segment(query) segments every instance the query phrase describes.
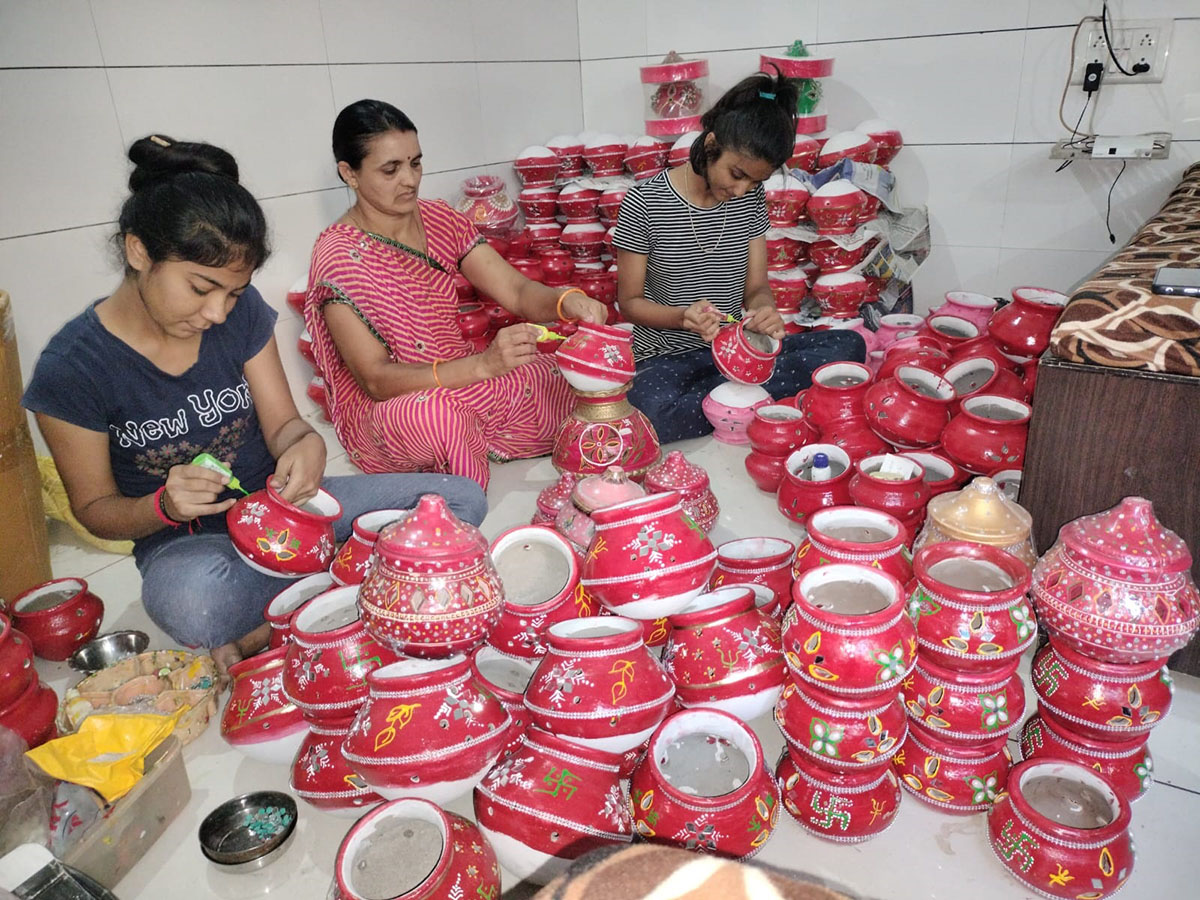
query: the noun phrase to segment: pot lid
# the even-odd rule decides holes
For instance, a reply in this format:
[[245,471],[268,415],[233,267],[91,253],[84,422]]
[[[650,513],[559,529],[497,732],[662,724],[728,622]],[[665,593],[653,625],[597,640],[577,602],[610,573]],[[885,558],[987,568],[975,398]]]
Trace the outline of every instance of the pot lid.
[[540,491],[536,500],[537,507],[542,510],[552,510],[556,511],[567,503],[579,479],[574,472],[564,472],[556,482]]
[[1069,548],[1099,562],[1134,570],[1173,573],[1190,569],[1193,558],[1185,543],[1177,534],[1163,526],[1155,516],[1151,501],[1135,496],[1125,498],[1115,506],[1102,512],[1077,518],[1061,528],[1060,538]]
[[572,494],[572,499],[576,506],[587,513],[640,497],[645,496],[645,491],[641,486],[630,480],[621,466],[613,465],[600,474],[587,476],[579,481]]
[[995,545],[1007,545],[1019,543],[1028,537],[1032,526],[1032,516],[1023,507],[1007,498],[991,478],[977,477],[960,491],[944,493],[931,499],[928,504],[928,516],[943,533],[951,538]]
[[387,559],[419,559],[423,560],[461,557],[464,561],[487,553],[488,543],[477,528],[458,519],[448,507],[441,495],[425,494],[408,514],[384,528],[380,533],[376,547],[381,556]]
[[668,453],[665,459],[658,465],[648,470],[645,477],[646,484],[656,492],[675,490],[685,494],[708,488],[709,478],[706,471],[701,466],[694,464],[687,460],[682,451],[675,450]]

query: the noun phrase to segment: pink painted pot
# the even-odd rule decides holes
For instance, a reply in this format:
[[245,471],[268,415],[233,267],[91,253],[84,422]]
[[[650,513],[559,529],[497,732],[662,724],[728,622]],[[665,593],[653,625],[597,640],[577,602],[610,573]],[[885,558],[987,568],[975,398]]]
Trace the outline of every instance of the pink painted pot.
[[644,496],[646,492],[643,487],[630,479],[621,465],[612,465],[599,474],[589,475],[579,480],[572,491],[570,503],[563,505],[556,516],[554,528],[571,543],[578,556],[582,559],[595,536],[595,525],[590,516],[593,510]]
[[286,644],[282,686],[285,697],[299,709],[308,721],[315,723],[343,721],[353,716],[368,694],[367,676],[374,669],[395,661],[396,655],[368,633],[359,617],[355,601],[359,588],[351,586],[332,590],[311,599],[292,618],[291,642]]
[[503,591],[480,530],[456,518],[440,495],[425,494],[406,517],[385,527],[376,542],[375,560],[359,590],[359,606],[365,628],[379,641],[399,653],[413,656],[440,657],[468,651],[482,641],[499,619]]
[[860,843],[885,831],[895,820],[902,794],[898,780],[891,767],[887,764],[851,773],[840,773],[829,771],[820,765],[784,752],[779,760],[776,770],[784,807],[803,829],[819,838],[839,843]]
[[385,526],[407,515],[408,510],[386,509],[365,513],[355,518],[352,524],[352,534],[336,553],[330,566],[329,572],[335,583],[340,586],[359,584],[365,579],[373,551],[380,532]]
[[315,808],[343,817],[358,818],[366,810],[382,802],[384,798],[368,786],[365,781],[346,761],[340,749],[351,723],[347,722],[335,725],[313,725],[304,735],[291,764],[290,785],[293,792]]
[[715,524],[719,515],[719,504],[710,486],[709,476],[703,468],[688,461],[680,450],[668,452],[664,460],[647,471],[644,482],[645,487],[649,493],[662,493],[674,490],[680,494],[683,511],[707,533]]
[[807,204],[807,213],[821,235],[846,235],[854,233],[867,206],[867,195],[848,181],[836,180],[826,184],[813,193]]
[[903,146],[903,139],[900,131],[882,120],[872,119],[860,123],[854,128],[855,132],[868,135],[876,145],[876,157],[874,161],[877,165],[887,167]]
[[768,218],[772,227],[789,228],[796,226],[804,212],[810,193],[805,183],[783,172],[778,172],[763,183]]
[[536,512],[530,523],[536,525],[554,525],[560,510],[566,505],[570,503],[570,497],[579,479],[575,473],[569,472],[560,473],[557,481],[540,491],[536,500]]
[[836,420],[821,429],[823,443],[835,445],[845,452],[853,464],[868,456],[890,452],[892,447],[872,430],[865,415],[855,415]]
[[[856,463],[855,472],[850,481],[849,488],[852,499],[856,506],[883,511],[904,523],[923,513],[924,507],[932,495],[926,486],[922,467],[915,461],[907,460],[900,465],[910,466],[907,478],[885,479],[878,477],[888,458],[887,454],[864,457]],[[909,534],[910,539],[916,534]]]
[[580,288],[592,298],[611,307],[616,300],[616,281],[606,270],[586,270],[579,271],[577,268],[575,280]]
[[758,385],[740,384],[736,382],[721,383],[707,394],[700,405],[705,417],[714,428],[713,438],[723,443],[743,445],[748,443],[747,430],[757,408],[773,403],[770,393]]
[[[916,554],[913,561],[915,580],[909,600],[909,610],[916,625],[921,651],[924,657],[953,670],[967,672],[993,672],[1021,655],[1036,639],[1037,626],[1028,602],[1030,572],[1024,562],[999,548],[967,541],[946,541],[927,546]],[[975,577],[985,577],[996,590],[969,589],[955,585],[964,583],[963,568],[973,570]],[[951,561],[958,562],[959,573],[944,574],[943,565]]]
[[898,339],[902,333],[915,332],[923,325],[924,319],[917,315],[893,313],[880,317],[879,323],[876,333],[878,349],[885,350]]
[[486,643],[506,654],[531,659],[546,654],[545,631],[556,622],[596,615],[599,607],[579,584],[580,565],[570,541],[548,526],[518,526],[504,532],[493,541],[489,549],[504,591],[499,621],[486,637]]
[[245,562],[257,571],[277,577],[298,578],[328,569],[334,554],[333,524],[342,514],[341,506],[333,496],[322,489],[302,506],[297,506],[283,499],[272,485],[240,499],[225,513],[230,538],[235,549]]
[[977,744],[963,744],[944,740],[937,734],[913,725],[901,750],[892,760],[904,788],[919,800],[941,811],[956,815],[970,815],[988,810],[1004,794],[1012,759],[1003,737],[996,741]]
[[767,614],[756,608],[754,591],[748,587],[725,587],[700,595],[681,612],[670,617],[671,632],[662,656],[663,665],[676,686],[677,701],[685,708],[704,707],[722,710],[744,721],[756,718],[775,706],[786,675],[782,655],[779,624]]
[[388,799],[415,797],[442,805],[471,790],[492,765],[506,743],[510,718],[498,699],[476,679],[468,659],[458,656],[440,660],[402,659],[368,674],[369,695],[350,727],[342,747],[344,757],[376,792]]
[[89,588],[86,580],[75,578],[62,578],[47,582],[24,591],[13,600],[8,608],[12,626],[27,638],[35,655],[46,660],[63,661],[98,634],[104,613],[104,604]]
[[1174,685],[1164,658],[1134,665],[1121,665],[1096,661],[1050,639],[1034,656],[1031,675],[1041,714],[1068,730],[1092,739],[1122,741],[1145,735],[1168,715],[1172,704]]
[[14,732],[30,750],[58,737],[56,721],[59,699],[55,691],[37,678],[32,678],[24,691],[6,706],[0,708],[0,725]]
[[906,553],[906,532],[900,521],[886,512],[854,506],[837,506],[813,512],[806,520],[806,537],[799,544],[791,570],[792,579],[797,579],[818,566],[840,563],[851,563],[872,567],[889,574],[904,586],[912,579],[912,569]]
[[264,612],[264,618],[271,626],[268,648],[272,650],[282,647],[291,640],[291,624],[295,613],[311,599],[337,586],[329,572],[321,572],[295,581],[273,598]]
[[933,372],[913,366],[899,366],[894,377],[873,383],[865,398],[865,415],[872,430],[884,440],[898,447],[912,449],[927,447],[937,442],[950,418],[950,405],[954,398],[953,388],[944,378]]
[[997,310],[989,319],[988,332],[1001,351],[1014,357],[1023,358],[1036,358],[1048,347],[1051,333],[1069,298],[1060,292],[1036,287],[1018,287],[1011,289],[1012,303]]
[[778,824],[779,790],[765,762],[760,742],[748,725],[716,709],[686,709],[671,716],[655,731],[644,759],[634,772],[630,784],[634,826],[641,839],[739,859],[749,859],[763,847]]
[[856,318],[859,314],[859,309],[866,300],[867,290],[867,280],[861,275],[849,272],[838,272],[819,276],[812,286],[811,295],[816,299],[822,315],[835,318]]
[[864,364],[852,362],[827,363],[814,371],[811,386],[805,390],[800,406],[807,421],[820,430],[836,421],[863,414],[864,399],[872,380],[871,372]]
[[907,736],[908,724],[903,703],[898,693],[860,698],[840,696],[811,686],[803,687],[789,680],[782,693],[775,715],[776,723],[782,731],[792,756],[816,762],[824,771],[850,774],[867,769],[875,771],[894,756]]
[[629,806],[620,782],[620,756],[583,746],[533,727],[526,732],[510,758],[499,761],[474,790],[473,800],[476,821],[506,870],[523,881],[545,883],[562,873],[576,857],[600,847],[626,844],[632,840],[632,823]]
[[1032,412],[1031,407],[1020,400],[1005,396],[978,393],[963,400],[961,411],[954,415],[943,431],[941,438],[941,446],[946,455],[966,470],[975,474],[986,474],[1000,468],[1022,468],[1029,423]]
[[[359,819],[345,835],[337,852],[332,900],[369,900],[380,895],[356,889],[367,860],[377,863],[379,873],[372,872],[372,883],[386,883],[397,900],[443,900],[457,896],[475,898],[495,898],[499,896],[501,880],[496,854],[477,826],[466,818],[441,810],[437,805],[422,800],[405,798],[380,805]],[[406,824],[421,823],[435,828],[441,844],[427,860],[434,867],[426,874],[417,877],[412,874],[417,868],[423,871],[424,865],[416,864],[402,842]],[[384,854],[362,857],[377,834],[395,849],[395,865],[402,874],[397,877]],[[396,835],[402,836],[397,845]]]
[[964,671],[947,668],[928,658],[919,658],[915,669],[901,685],[908,716],[925,729],[936,732],[947,741],[968,744],[992,742],[1000,735],[1007,736],[1020,725],[1025,710],[1025,693],[1023,683],[1017,671],[1019,660],[1015,659],[993,670]]
[[717,564],[709,583],[709,588],[717,588],[729,584],[756,584],[767,588],[772,594],[771,603],[776,610],[781,602],[790,602],[790,592],[792,577],[790,568],[795,546],[791,541],[775,537],[748,537],[725,542],[717,547]]
[[1039,703],[1039,713],[1026,720],[1021,732],[1020,745],[1023,760],[1050,759],[1067,760],[1094,770],[1108,779],[1118,794],[1127,802],[1133,802],[1145,794],[1153,784],[1153,763],[1146,734],[1119,741],[1109,740],[1096,740],[1064,727],[1044,714]]
[[1039,619],[1056,643],[1103,662],[1135,665],[1164,657],[1187,645],[1200,623],[1200,597],[1190,574],[1192,556],[1184,542],[1156,519],[1151,502],[1141,497],[1127,497],[1110,510],[1074,520],[1061,528],[1058,540],[1034,567],[1033,596]]
[[532,725],[588,747],[620,754],[643,743],[674,706],[675,687],[662,667],[644,646],[642,624],[619,616],[557,623],[548,632],[549,652],[542,659],[526,691],[525,700]]
[[477,681],[495,696],[509,715],[509,724],[506,730],[504,745],[498,758],[503,759],[510,757],[519,743],[529,724],[529,714],[524,704],[524,693],[538,665],[538,659],[512,656],[501,652],[487,643],[476,648],[470,656],[472,671]]
[[942,315],[953,316],[968,321],[976,327],[980,336],[986,333],[988,322],[997,307],[997,299],[983,294],[966,291],[949,291],[944,296],[943,304],[930,312],[930,318]]
[[297,348],[300,354],[314,369],[317,365],[312,345],[312,339],[310,334],[307,329],[303,329],[297,342]]
[[221,735],[231,746],[253,759],[269,763],[286,764],[292,761],[309,727],[300,710],[287,700],[283,693],[283,670],[286,648],[280,647],[243,660],[230,667],[229,673],[232,678],[230,693],[220,723]]
[[818,567],[801,575],[793,584],[793,602],[783,621],[784,656],[798,684],[805,683],[838,695],[883,697],[895,692],[916,661],[916,629],[905,611],[904,592],[898,581],[880,570],[859,565],[841,563]]
[[33,662],[34,652],[29,638],[13,627],[9,618],[0,611],[0,709],[4,708],[21,696],[37,677]]
[[[801,522],[813,512],[826,507],[850,505],[849,482],[852,472],[851,458],[843,449],[832,444],[814,443],[802,447],[789,456],[785,465],[785,474],[777,496],[777,506],[784,516],[794,521]],[[823,453],[827,456],[832,470],[842,469],[826,481],[812,481],[805,472],[811,467],[815,453]]]
[[[1039,760],[1016,765],[1010,774],[1007,793],[999,797],[987,817],[988,840],[996,856],[1008,872],[1027,889],[1046,897],[1073,900],[1081,896],[1100,900],[1117,892],[1133,873],[1134,849],[1130,833],[1130,807],[1101,775],[1076,764],[1049,760]],[[1077,786],[1069,790],[1089,789],[1091,797],[1100,797],[1104,813],[1081,828],[1059,822],[1054,808],[1039,810],[1035,797],[1026,793],[1030,786],[1042,778],[1057,779],[1060,791],[1066,783]],[[1078,808],[1078,799],[1069,804]]]
[[781,341],[757,332],[747,331],[742,322],[720,328],[712,343],[713,358],[717,369],[727,378],[738,383],[759,385],[769,380],[774,370],[775,360],[781,349]]
[[957,414],[961,409],[962,402],[973,396],[982,395],[1001,396],[1024,402],[1027,398],[1023,382],[1019,376],[1010,369],[999,367],[994,360],[984,357],[965,359],[955,362],[941,374],[954,388],[955,400],[952,406],[952,414]]
[[632,352],[632,340],[628,331],[603,324],[581,322],[577,331],[562,344],[556,354],[556,360],[564,377],[576,390],[588,392],[609,391],[619,388],[632,380],[635,370]]

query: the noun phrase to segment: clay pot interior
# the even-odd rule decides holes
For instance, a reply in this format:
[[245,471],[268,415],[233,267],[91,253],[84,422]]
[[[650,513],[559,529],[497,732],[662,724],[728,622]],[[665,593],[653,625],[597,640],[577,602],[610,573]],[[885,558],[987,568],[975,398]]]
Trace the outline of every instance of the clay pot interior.
[[335,587],[334,581],[328,572],[320,572],[295,582],[275,596],[268,605],[265,615],[273,619],[284,619],[313,598]]
[[794,421],[804,418],[803,414],[798,408],[774,404],[758,408],[757,415],[761,418],[779,422],[788,421]]
[[[923,467],[915,460],[895,454],[881,454],[864,458],[859,463],[860,472],[864,475],[885,482],[907,481],[919,477],[924,481],[924,474]],[[901,466],[895,463],[891,464],[896,470],[899,477],[893,478],[885,478],[879,474],[883,468],[889,456],[894,460],[901,460],[908,465],[907,471],[901,472]]]
[[377,536],[385,527],[406,517],[412,510],[392,509],[383,509],[369,512],[358,517],[356,521],[363,531]]
[[825,453],[828,459],[831,473],[830,478],[836,478],[846,472],[851,466],[851,460],[847,453],[841,448],[832,444],[810,444],[797,450],[788,458],[786,466],[789,472],[795,477],[803,481],[812,481],[811,475],[813,459],[816,453]]
[[749,408],[765,399],[770,400],[770,394],[760,386],[728,381],[717,385],[708,395],[715,402],[734,409]]
[[730,717],[720,715],[708,710],[696,709],[678,713],[663,724],[650,749],[650,753],[663,779],[677,791],[688,796],[712,798],[724,796],[740,789],[763,764],[758,751],[743,725]]
[[916,451],[906,451],[898,455],[916,461],[923,469],[925,482],[935,484],[952,480],[955,476],[955,467],[947,460],[941,459],[933,454]]
[[754,593],[749,584],[740,584],[736,585],[724,585],[711,591],[699,595],[689,602],[687,606],[676,615],[685,615],[710,609],[740,597]]
[[1024,286],[1013,288],[1012,293],[1014,300],[1021,300],[1051,306],[1065,306],[1070,298],[1066,295],[1060,292],[1044,288]]
[[523,695],[539,663],[539,659],[528,659],[512,657],[485,645],[480,648],[474,658],[474,667],[480,679],[490,688],[494,687],[510,694]]
[[745,589],[751,591],[754,596],[754,604],[756,609],[765,610],[770,606],[776,598],[776,592],[766,585],[757,583],[743,582],[727,582],[722,585],[722,589]]
[[85,583],[79,579],[65,578],[52,581],[27,592],[14,603],[12,610],[13,614],[18,617],[47,612],[73,599],[86,589]]
[[791,542],[784,539],[768,537],[749,537],[730,541],[720,545],[718,549],[718,557],[733,560],[756,560],[771,557],[777,557],[794,552],[794,546]]
[[894,580],[883,574],[864,566],[839,564],[816,567],[803,574],[798,582],[799,595],[808,606],[842,616],[862,616],[871,615],[885,610],[897,600]]
[[963,400],[963,410],[984,419],[997,422],[1017,422],[1028,420],[1031,414],[1031,408],[1026,404],[1017,400],[997,395],[981,395]]
[[358,584],[326,591],[314,597],[296,614],[293,625],[294,631],[309,634],[317,634],[330,632],[352,624],[359,620],[359,610],[357,604]]
[[390,804],[358,826],[346,838],[347,844],[340,860],[342,882],[351,888],[355,896],[368,900],[385,900],[404,895],[420,885],[433,873],[442,857],[448,837],[444,818],[434,805],[414,800],[399,800],[394,806]]
[[641,634],[643,628],[640,622],[620,616],[606,616],[600,617],[588,617],[555,623],[548,630],[549,634],[562,638],[597,638],[634,633]]
[[957,396],[964,396],[979,390],[994,376],[997,366],[994,360],[980,357],[971,358],[955,364],[942,373],[944,378],[950,382]]
[[936,315],[928,319],[929,328],[938,333],[957,340],[963,340],[978,337],[979,329],[972,323],[959,317],[950,315]]
[[821,386],[831,388],[848,388],[864,384],[871,380],[872,375],[870,370],[864,365],[851,362],[826,364],[814,373],[813,380]]
[[519,606],[536,606],[555,598],[569,585],[574,566],[573,553],[568,544],[555,533],[548,533],[532,528],[520,528],[500,537],[491,550],[493,561],[503,587],[506,601]]
[[1082,830],[1103,828],[1115,822],[1120,813],[1120,806],[1113,788],[1102,778],[1084,766],[1047,760],[1021,773],[1016,786],[1010,785],[1010,792],[1020,792],[1033,811],[1059,826]]
[[275,494],[275,499],[283,505],[293,507],[308,515],[319,517],[324,519],[335,520],[341,516],[342,511],[339,503],[334,497],[323,490],[318,490],[317,494],[302,504],[290,504],[279,495]]
[[1011,576],[998,566],[987,560],[964,558],[948,558],[932,564],[927,570],[929,578],[941,584],[967,591],[990,593],[1007,590],[1016,584]]
[[931,371],[914,366],[900,366],[896,371],[896,376],[899,381],[910,388],[919,395],[928,398],[948,401],[954,399],[954,389],[951,384],[939,375]]
[[993,310],[997,304],[996,298],[976,292],[962,291],[949,291],[944,295],[946,301],[962,306],[983,310]]
[[765,334],[748,330],[743,330],[742,335],[746,343],[753,349],[765,355],[775,355],[779,352],[780,346],[780,341]]
[[835,510],[825,509],[813,513],[808,523],[811,531],[822,537],[860,544],[884,543],[895,539],[899,535],[898,523],[889,515],[865,508],[840,507]]

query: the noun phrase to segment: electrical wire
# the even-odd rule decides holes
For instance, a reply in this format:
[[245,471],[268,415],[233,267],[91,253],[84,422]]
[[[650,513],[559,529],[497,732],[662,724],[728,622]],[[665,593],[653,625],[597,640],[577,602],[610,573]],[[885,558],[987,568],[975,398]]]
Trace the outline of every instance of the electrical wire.
[[[1078,125],[1072,130],[1065,120],[1064,109],[1066,96],[1074,73],[1077,40],[1084,23],[1100,21],[1099,17],[1091,16],[1085,16],[1076,25],[1070,46],[1069,57],[1069,64],[1060,99],[1058,111],[1059,119],[1063,128],[1071,131],[1073,138],[1077,132]],[[1089,132],[1087,137],[1094,137],[1094,133]],[[1079,121],[1082,122],[1082,113]]]
[[[1071,140],[1064,142],[1063,146],[1074,148],[1082,147],[1090,156],[1091,146],[1088,142],[1094,143],[1094,136],[1090,135],[1078,135],[1078,128],[1087,109],[1091,100],[1091,93],[1088,93],[1084,106],[1081,111],[1075,127],[1071,129],[1073,137]],[[1062,171],[1070,165],[1073,159],[1066,159],[1055,171],[1056,173]]]
[[1104,1],[1102,8],[1101,25],[1108,53],[1118,70],[1124,75],[1130,77],[1134,77],[1137,73],[1125,69],[1113,50],[1112,44],[1108,29],[1107,0]]
[[1127,162],[1123,160],[1121,167],[1109,190],[1106,205],[1106,214],[1105,223],[1109,233],[1110,243],[1115,245],[1116,238],[1109,223],[1110,215],[1111,211],[1112,195],[1117,183],[1124,172],[1126,168]]

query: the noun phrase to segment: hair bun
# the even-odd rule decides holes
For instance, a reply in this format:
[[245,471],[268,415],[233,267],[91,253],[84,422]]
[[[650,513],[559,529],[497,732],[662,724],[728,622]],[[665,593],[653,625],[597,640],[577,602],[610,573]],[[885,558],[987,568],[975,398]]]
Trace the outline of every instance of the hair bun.
[[192,142],[178,142],[164,135],[153,134],[134,142],[128,152],[128,157],[136,166],[129,179],[129,189],[136,192],[156,182],[182,174],[195,172],[216,175],[238,182],[239,176],[238,166],[233,156],[223,149],[206,143]]

